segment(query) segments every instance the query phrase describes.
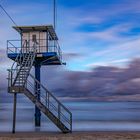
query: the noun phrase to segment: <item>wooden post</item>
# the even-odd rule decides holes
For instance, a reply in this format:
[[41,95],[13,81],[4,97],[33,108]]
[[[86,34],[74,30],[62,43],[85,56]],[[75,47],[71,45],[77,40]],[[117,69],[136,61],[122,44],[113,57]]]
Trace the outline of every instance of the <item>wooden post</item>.
[[17,97],[17,93],[14,93],[14,100],[13,113],[13,124],[12,133],[15,133],[16,121],[16,111]]

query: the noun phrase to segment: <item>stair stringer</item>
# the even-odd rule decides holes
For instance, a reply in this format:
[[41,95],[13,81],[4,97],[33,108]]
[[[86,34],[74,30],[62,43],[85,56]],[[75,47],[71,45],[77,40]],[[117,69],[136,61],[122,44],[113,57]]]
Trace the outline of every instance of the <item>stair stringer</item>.
[[71,132],[58,118],[54,115],[53,114],[50,110],[49,112],[49,109],[38,100],[26,87],[24,90],[24,94],[39,108],[53,123],[64,133],[70,133]]

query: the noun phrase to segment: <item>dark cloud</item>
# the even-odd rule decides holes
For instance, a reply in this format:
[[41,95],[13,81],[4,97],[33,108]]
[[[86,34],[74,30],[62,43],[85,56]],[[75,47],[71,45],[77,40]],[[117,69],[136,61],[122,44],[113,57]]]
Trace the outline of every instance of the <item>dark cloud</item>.
[[[116,99],[121,96],[121,97],[126,99],[127,100],[131,100],[131,96],[134,101],[134,98],[132,97],[137,95],[137,101],[140,94],[140,59],[135,59],[129,64],[127,68],[108,67],[102,66],[96,68],[89,72],[71,71],[66,70],[65,67],[61,66],[54,66],[42,67],[41,72],[42,73],[41,77],[43,85],[44,85],[57,96],[63,97],[74,98],[80,99],[81,98],[93,99],[108,100],[112,98]],[[5,81],[5,78],[3,76],[0,86],[0,91],[4,91],[4,88],[6,92],[6,89],[7,83],[2,81]],[[34,71],[33,69],[32,74]]]
[[63,55],[63,59],[66,61],[73,59],[81,58],[84,57],[84,54],[76,53],[66,53],[64,54]]
[[111,98],[109,97],[115,96],[124,95],[123,96],[140,94],[140,59],[136,59],[131,62],[127,68],[121,68],[104,66],[98,67],[90,72],[80,72],[59,70],[59,72],[54,68],[53,70],[47,69],[45,70],[47,71],[46,76],[49,75],[48,83],[46,80],[46,86],[48,86],[50,90],[55,92],[54,93],[58,96],[65,96],[78,98],[83,97],[106,97]]

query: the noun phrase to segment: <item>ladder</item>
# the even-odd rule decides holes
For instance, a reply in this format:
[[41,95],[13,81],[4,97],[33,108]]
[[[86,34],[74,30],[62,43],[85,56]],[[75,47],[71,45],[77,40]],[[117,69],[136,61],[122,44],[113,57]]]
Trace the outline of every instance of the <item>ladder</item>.
[[[11,68],[12,69],[7,70],[9,71],[8,78],[8,89],[9,93],[24,93],[24,95],[28,97],[42,113],[44,113],[63,133],[68,133],[72,132],[72,114],[57,98],[40,83],[30,72],[35,60],[37,49],[36,51],[37,45],[35,42],[32,48],[29,47],[29,43],[27,41],[23,43],[23,48],[28,48],[23,50],[21,48],[20,52],[17,56]],[[40,94],[40,99],[38,99],[38,94]]]

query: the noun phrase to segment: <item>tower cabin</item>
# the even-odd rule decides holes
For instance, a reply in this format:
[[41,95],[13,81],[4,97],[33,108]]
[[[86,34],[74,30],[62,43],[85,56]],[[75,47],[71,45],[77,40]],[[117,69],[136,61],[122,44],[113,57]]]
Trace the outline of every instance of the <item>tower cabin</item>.
[[52,25],[45,25],[43,26],[14,26],[13,28],[20,34],[21,38],[21,40],[8,40],[7,43],[7,54],[9,58],[15,61],[16,58],[19,53],[24,54],[29,52],[34,47],[34,43],[36,43],[37,51],[36,55],[35,62],[42,65],[61,65],[62,63],[62,55],[60,47],[58,43],[58,38]]

